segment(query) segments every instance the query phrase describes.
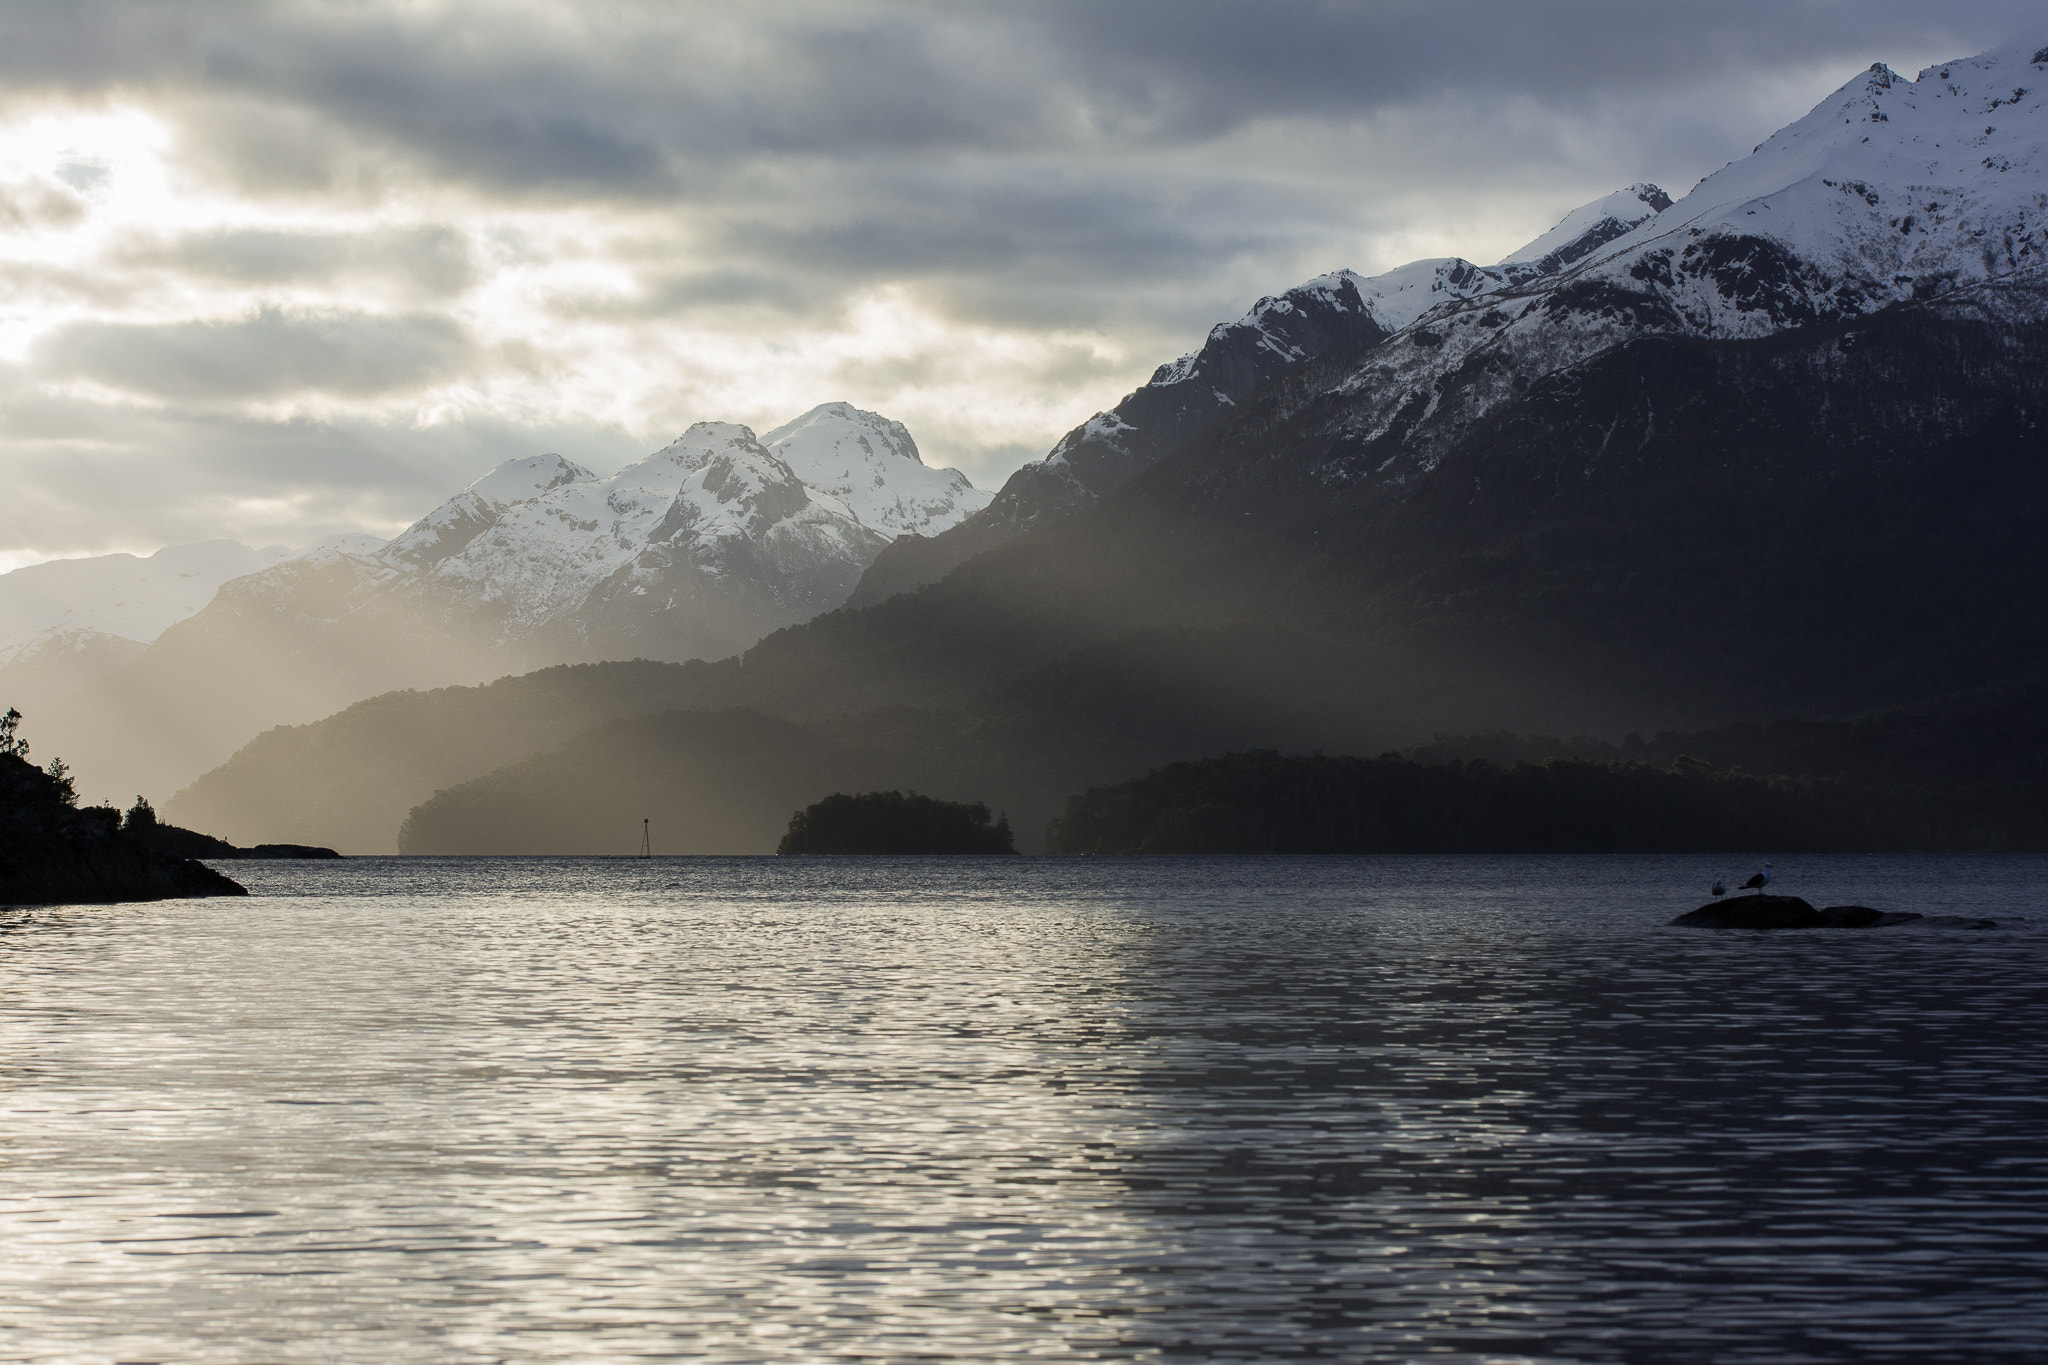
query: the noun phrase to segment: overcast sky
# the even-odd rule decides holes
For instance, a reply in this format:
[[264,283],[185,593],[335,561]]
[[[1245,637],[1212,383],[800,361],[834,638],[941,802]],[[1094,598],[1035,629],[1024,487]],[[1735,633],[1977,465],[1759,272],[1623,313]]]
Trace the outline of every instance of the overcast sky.
[[219,537],[294,545],[343,529],[389,535],[501,460],[553,449],[608,474],[704,418],[773,426],[820,402],[843,399],[906,422],[927,456],[989,486],[1258,298],[1338,266],[1370,273],[1424,256],[1497,260],[1579,203],[1641,179],[1680,195],[1875,60],[1904,70],[1981,50],[2040,21],[2039,0],[1555,0],[1105,0],[1101,3],[596,3],[7,3],[0,21],[0,565]]

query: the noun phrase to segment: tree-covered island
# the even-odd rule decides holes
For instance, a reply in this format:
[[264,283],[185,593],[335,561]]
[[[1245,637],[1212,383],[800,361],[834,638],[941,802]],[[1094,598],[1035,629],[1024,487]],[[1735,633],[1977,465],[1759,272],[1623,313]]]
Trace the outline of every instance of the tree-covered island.
[[1012,833],[1006,815],[992,820],[986,804],[951,802],[901,791],[879,791],[852,795],[837,793],[795,813],[777,850],[778,854],[1005,854],[1014,852]]

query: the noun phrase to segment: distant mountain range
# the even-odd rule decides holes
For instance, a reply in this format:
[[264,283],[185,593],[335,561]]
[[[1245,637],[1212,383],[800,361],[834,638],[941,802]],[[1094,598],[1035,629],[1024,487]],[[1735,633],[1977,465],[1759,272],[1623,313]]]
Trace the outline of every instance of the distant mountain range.
[[554,454],[508,461],[383,545],[338,544],[299,556],[234,584],[217,614],[274,618],[316,602],[318,649],[345,651],[358,669],[372,656],[391,672],[433,682],[493,676],[554,663],[640,657],[675,660],[726,657],[777,629],[842,605],[872,558],[895,536],[942,531],[990,500],[956,470],[927,468],[900,422],[831,402],[758,439],[747,426],[699,422],[668,446],[606,479]]
[[558,663],[637,658],[679,660],[728,657],[772,631],[843,604],[871,559],[897,535],[938,533],[989,502],[956,470],[927,468],[903,425],[844,403],[827,403],[758,438],[746,426],[699,422],[670,445],[606,479],[555,454],[506,461],[387,543],[365,536],[341,536],[210,585],[184,618],[33,720],[39,751],[64,754],[89,793],[172,792],[272,724],[306,721],[387,689],[471,683]]
[[259,551],[229,540],[166,547],[147,557],[123,554],[49,561],[0,574],[0,704],[35,714],[132,662],[170,626],[204,608],[224,582],[259,570],[285,556],[286,549],[275,546]]
[[1612,735],[1790,715],[1845,715],[2048,678],[2048,246],[2048,48],[2015,45],[1901,78],[1878,66],[1673,204],[1644,186],[1589,206],[1495,267],[1431,261],[1374,280],[1338,273],[1265,302],[1015,476],[985,511],[878,555],[849,609],[771,634],[739,659],[670,669],[603,664],[429,696],[381,696],[316,725],[269,733],[174,802],[173,819],[241,842],[323,842],[418,851],[562,851],[611,848],[651,817],[685,848],[770,848],[787,812],[836,788],[907,788],[1007,809],[1025,846],[1073,791],[1234,747],[1371,753],[1445,733],[1501,728]]

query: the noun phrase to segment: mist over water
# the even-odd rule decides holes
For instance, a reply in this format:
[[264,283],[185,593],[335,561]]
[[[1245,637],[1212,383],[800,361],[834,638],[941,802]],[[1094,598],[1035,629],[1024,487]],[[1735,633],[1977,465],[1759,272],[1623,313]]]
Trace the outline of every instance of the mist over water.
[[1991,932],[1941,925],[1763,935],[1669,929],[1730,858],[1260,858],[1256,859],[365,859],[329,864],[235,864],[251,899],[0,912],[0,1360],[334,1361],[1115,1359],[2036,1360],[2048,1231],[2048,859],[1777,858],[1777,889],[1813,900],[2001,920]]

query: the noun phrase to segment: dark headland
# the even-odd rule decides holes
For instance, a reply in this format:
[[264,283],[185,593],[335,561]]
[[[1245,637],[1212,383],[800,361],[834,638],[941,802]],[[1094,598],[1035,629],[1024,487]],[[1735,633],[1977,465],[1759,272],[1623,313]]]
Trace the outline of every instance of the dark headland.
[[120,826],[126,836],[161,854],[177,858],[225,860],[269,859],[339,859],[342,855],[332,848],[290,843],[264,843],[244,848],[206,834],[163,822],[146,800],[139,797]]
[[0,904],[22,905],[135,901],[246,894],[245,887],[193,859],[165,854],[122,832],[119,813],[109,808],[76,809],[68,780],[32,764],[17,753],[0,753]]

